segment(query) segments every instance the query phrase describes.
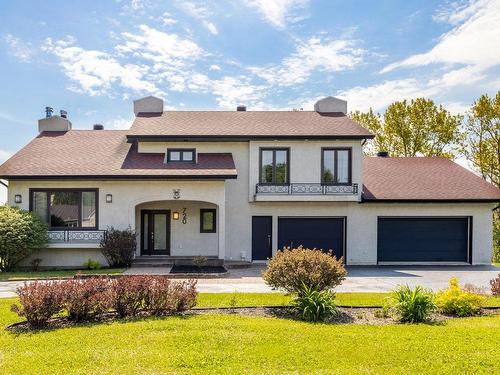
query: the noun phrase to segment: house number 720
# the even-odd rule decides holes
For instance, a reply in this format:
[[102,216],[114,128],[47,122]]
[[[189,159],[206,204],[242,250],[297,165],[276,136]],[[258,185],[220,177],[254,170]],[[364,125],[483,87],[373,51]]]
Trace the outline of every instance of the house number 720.
[[187,215],[186,208],[183,208],[182,211],[182,224],[186,224],[187,222]]

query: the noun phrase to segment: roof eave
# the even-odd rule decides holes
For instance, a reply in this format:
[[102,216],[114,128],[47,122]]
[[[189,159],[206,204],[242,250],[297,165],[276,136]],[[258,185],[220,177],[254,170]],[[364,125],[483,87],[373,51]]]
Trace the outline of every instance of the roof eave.
[[237,174],[230,174],[224,175],[170,175],[169,176],[163,175],[41,175],[8,175],[0,176],[0,179],[9,180],[106,180],[110,179],[117,180],[198,180],[237,179]]
[[321,140],[325,139],[330,140],[340,139],[345,140],[352,140],[373,139],[375,135],[142,135],[128,134],[126,139],[132,139],[142,141],[175,141],[179,140],[198,141],[240,141],[263,140],[297,140],[314,139]]

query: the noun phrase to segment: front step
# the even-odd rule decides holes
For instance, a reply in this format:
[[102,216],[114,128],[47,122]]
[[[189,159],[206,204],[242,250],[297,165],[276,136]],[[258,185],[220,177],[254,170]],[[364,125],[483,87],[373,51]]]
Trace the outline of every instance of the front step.
[[[138,256],[133,260],[132,264],[132,268],[139,268],[162,267],[171,267],[175,264],[182,265],[192,265],[195,257],[179,256]],[[206,266],[219,266],[223,265],[224,261],[215,257],[207,257]]]

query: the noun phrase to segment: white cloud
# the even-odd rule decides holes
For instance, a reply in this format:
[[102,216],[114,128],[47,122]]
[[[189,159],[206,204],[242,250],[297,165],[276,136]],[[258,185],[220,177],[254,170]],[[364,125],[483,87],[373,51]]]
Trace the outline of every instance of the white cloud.
[[127,118],[119,117],[117,118],[106,122],[105,127],[106,129],[117,130],[125,130],[130,129],[134,119],[133,117]]
[[470,109],[470,105],[466,104],[462,102],[444,102],[446,103],[442,103],[443,107],[445,108],[453,114],[460,114],[465,115],[468,110]]
[[288,23],[291,23],[304,18],[304,14],[300,15],[299,12],[305,12],[305,9],[309,3],[309,0],[246,0],[246,4],[250,7],[257,9],[267,22],[279,29],[284,29]]
[[171,14],[167,12],[164,12],[161,18],[161,21],[164,26],[168,26],[176,24],[177,22],[178,21],[173,18],[172,18]]
[[127,53],[161,64],[166,64],[172,66],[182,66],[192,61],[197,59],[203,54],[203,50],[194,42],[190,40],[181,38],[176,34],[163,32],[150,27],[146,25],[139,25],[140,33],[136,34],[129,32],[121,33],[125,40],[123,44],[118,45],[116,48],[120,53]]
[[13,155],[9,152],[4,150],[0,150],[0,164],[1,164],[11,157]]
[[175,5],[184,12],[194,18],[200,20],[202,20],[202,24],[211,34],[215,35],[219,34],[216,25],[211,21],[209,21],[210,17],[214,14],[200,2],[188,1],[180,1],[176,1]]
[[346,90],[339,91],[336,96],[348,101],[348,110],[353,111],[357,110],[366,111],[371,107],[375,111],[379,111],[383,109],[389,104],[395,101],[399,101],[405,99],[410,99],[418,97],[427,97],[437,93],[436,87],[430,87],[416,79],[412,78],[406,79],[392,80],[366,87],[359,86]]
[[161,94],[161,91],[156,87],[154,83],[147,81],[145,77],[149,69],[146,65],[141,65],[127,64],[123,65],[108,53],[94,50],[86,50],[75,45],[76,40],[70,37],[65,40],[53,41],[48,37],[41,49],[54,55],[58,58],[59,63],[67,77],[71,79],[76,85],[69,88],[74,91],[87,93],[92,96],[98,95],[102,95],[109,92],[113,83],[118,83],[121,87],[132,90],[136,92]]
[[213,64],[211,66],[210,64],[209,70],[212,71],[220,71],[221,69],[221,67],[219,65]]
[[[7,190],[1,183],[0,185],[0,205],[3,205],[7,200]],[[0,150],[0,165],[9,158],[12,154],[9,152],[2,150]]]
[[27,63],[31,62],[34,54],[34,50],[30,43],[26,43],[11,34],[8,34],[3,38],[8,48],[8,53],[17,59],[22,62]]
[[306,82],[315,71],[335,72],[354,68],[362,62],[365,51],[355,47],[355,42],[350,40],[342,40],[326,39],[318,37],[314,37],[304,42],[299,42],[294,53],[282,60],[281,64],[264,67],[250,67],[250,71],[268,82],[268,83],[280,86],[291,86]]
[[211,82],[211,89],[216,98],[218,105],[221,109],[225,109],[234,110],[238,104],[244,104],[250,106],[255,105],[265,97],[266,93],[266,87],[252,84],[249,78],[244,76],[232,77],[227,76],[219,80],[215,80]]
[[413,55],[401,61],[387,65],[381,72],[385,73],[399,68],[421,66],[438,63],[445,64],[457,64],[477,67],[483,71],[500,63],[500,48],[497,47],[500,39],[500,0],[479,0],[481,1],[456,6],[449,12],[436,16],[439,20],[448,22],[454,26],[450,31],[440,36],[439,40],[433,48],[425,53]]

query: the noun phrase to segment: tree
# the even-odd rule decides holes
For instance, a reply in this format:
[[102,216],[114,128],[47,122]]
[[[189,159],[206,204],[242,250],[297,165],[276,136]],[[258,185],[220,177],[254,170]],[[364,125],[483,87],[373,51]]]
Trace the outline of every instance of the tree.
[[15,207],[10,207],[6,205],[0,207],[0,271],[6,271],[10,270],[14,267],[22,260],[41,248],[45,247],[48,241],[47,228],[46,224],[42,222],[40,218],[33,214]]
[[467,159],[472,165],[482,176],[485,179],[500,188],[500,92],[499,90],[494,98],[489,98],[486,94],[481,96],[478,100],[474,102],[468,114],[468,118],[465,127],[465,141],[462,148],[464,154]]
[[[485,94],[472,104],[464,130],[465,138],[462,148],[463,154],[471,164],[484,179],[500,188],[500,91],[498,91],[494,99]],[[494,244],[494,260],[500,262],[500,214],[497,210],[494,216],[494,234],[493,238]]]
[[437,106],[431,99],[417,98],[409,102],[405,100],[392,103],[387,109],[383,117],[378,114],[374,114],[371,108],[366,114],[358,111],[351,113],[351,117],[376,135],[375,139],[367,149],[368,153],[372,154],[377,151],[387,151],[392,156],[441,156],[452,158],[456,155],[457,148],[460,138],[459,128],[462,121],[462,115],[453,115],[442,106]]

